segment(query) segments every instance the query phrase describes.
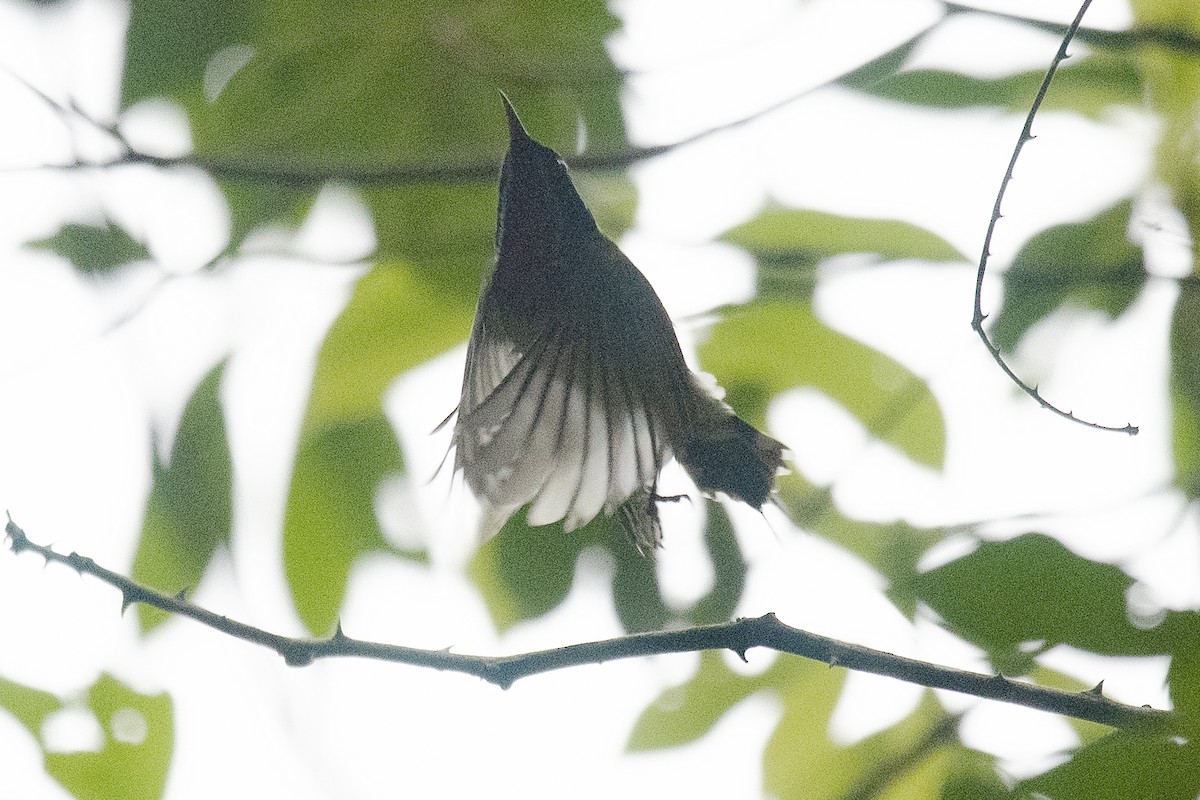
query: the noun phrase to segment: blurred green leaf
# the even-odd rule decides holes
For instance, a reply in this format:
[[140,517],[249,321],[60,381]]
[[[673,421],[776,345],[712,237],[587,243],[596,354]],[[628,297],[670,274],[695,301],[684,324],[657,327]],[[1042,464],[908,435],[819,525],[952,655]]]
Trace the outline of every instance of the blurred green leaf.
[[[462,276],[465,263],[477,277],[491,254],[495,196],[492,162],[498,168],[507,133],[496,89],[507,89],[537,138],[570,157],[582,124],[595,151],[616,151],[626,146],[617,95],[622,81],[603,44],[618,22],[603,3],[554,0],[536,4],[496,6],[462,0],[446,3],[423,0],[366,0],[351,6],[319,0],[298,4],[289,0],[234,4],[215,16],[206,9],[152,0],[136,0],[132,6],[122,94],[123,107],[150,97],[168,97],[187,112],[199,163],[218,174],[233,216],[231,247],[256,225],[297,215],[326,178],[373,186],[367,202],[375,213],[381,258],[404,259],[431,274]],[[413,170],[467,168],[472,174],[462,192],[446,191],[445,180],[413,177]],[[428,202],[430,193],[487,200],[491,213],[475,217],[461,205]],[[470,254],[449,263],[424,258],[424,254],[455,247]],[[433,246],[409,251],[394,244],[413,235],[434,240]]]
[[[937,797],[941,800],[1000,800],[1014,796],[997,773],[994,757],[961,746],[944,748],[937,756],[951,761],[947,777]],[[896,794],[894,800],[905,800],[905,795]],[[911,798],[917,795],[906,795]]]
[[783,703],[783,714],[764,752],[764,781],[767,792],[780,799],[902,797],[886,793],[893,787],[913,790],[912,797],[933,797],[945,779],[942,769],[952,764],[928,762],[937,751],[954,743],[956,726],[927,692],[924,701],[912,714],[892,727],[847,746],[833,742],[829,734],[830,719],[843,689],[846,672],[813,661],[803,661],[790,680],[775,685]]
[[844,253],[872,253],[885,260],[920,259],[935,261],[963,261],[966,257],[939,236],[904,221],[848,217],[814,210],[774,207],[766,210],[750,221],[727,232],[722,239],[745,249],[757,257],[795,253],[812,254],[818,259]]
[[966,258],[943,239],[912,224],[900,221],[846,217],[819,211],[773,207],[764,211],[752,220],[726,233],[722,239],[745,249],[754,256],[758,264],[759,296],[766,299],[805,299],[810,297],[815,283],[815,268],[820,261],[835,255],[850,253],[870,253],[884,260],[919,259],[934,261],[962,261]]
[[[392,263],[375,267],[359,280],[349,302],[326,337],[319,354],[290,487],[284,525],[285,570],[300,617],[314,633],[325,633],[333,627],[353,562],[364,553],[388,547],[376,517],[374,501],[381,482],[402,469],[402,457],[396,437],[382,412],[382,396],[398,375],[461,341],[469,330],[472,310],[453,298],[448,298],[405,263]],[[404,557],[421,558],[421,553],[405,553]]]
[[204,73],[214,55],[226,47],[250,41],[258,25],[260,4],[253,2],[233,2],[224,4],[220,13],[211,13],[211,9],[170,0],[132,0],[125,42],[125,62],[122,77],[122,107],[126,108],[148,98],[169,97],[188,105],[185,99],[197,104],[203,100],[202,87]]
[[[655,567],[654,554],[643,555],[633,546],[627,533],[614,518],[601,523],[609,526],[610,533],[608,539],[610,550],[615,560],[616,571],[613,580],[613,597],[618,618],[627,632],[661,631],[683,621],[667,607],[662,595]],[[664,535],[664,547],[670,547],[669,530]]]
[[1139,294],[1147,278],[1142,250],[1127,239],[1132,203],[1126,200],[1086,222],[1053,227],[1034,236],[1019,252],[1005,275],[1005,298],[992,333],[994,341],[1005,350],[1012,350],[1030,327],[1065,303],[1070,302],[1103,311],[1114,318],[1124,312]]
[[363,194],[375,219],[378,240],[377,251],[384,260],[399,253],[413,271],[418,273],[423,281],[438,292],[444,303],[454,302],[473,312],[484,274],[492,264],[495,239],[497,186],[489,184],[469,186],[416,186],[370,189]]
[[756,304],[730,313],[717,325],[700,349],[701,362],[727,390],[727,402],[750,421],[762,426],[769,400],[784,390],[802,386],[816,387],[849,410],[874,435],[893,445],[918,463],[940,469],[944,458],[945,432],[941,409],[926,384],[894,360],[823,325],[806,302]]
[[1154,798],[1158,800],[1194,800],[1200,793],[1200,753],[1194,743],[1183,744],[1176,740],[1116,732],[1075,752],[1069,761],[1043,774],[1021,782],[1016,788],[1018,796],[1028,797],[1040,795],[1058,800],[1127,800],[1131,798]]
[[917,614],[917,598],[914,584],[918,577],[918,562],[930,546],[944,538],[947,533],[941,529],[920,529],[902,522],[880,526],[878,555],[870,561],[887,581],[886,596],[908,619],[913,620]]
[[127,264],[150,259],[150,255],[145,245],[133,238],[126,230],[110,221],[102,226],[70,223],[64,225],[53,236],[29,243],[31,247],[54,252],[66,259],[81,273],[91,275],[103,275]]
[[[943,70],[914,70],[899,73],[859,88],[867,94],[912,105],[934,108],[969,108],[983,106],[997,106],[1021,112],[1027,111],[1046,73],[1043,69],[997,78],[980,78]],[[1142,73],[1135,58],[1128,54],[1099,51],[1084,57],[1071,59],[1059,71],[1043,106],[1044,111],[1064,109],[1096,118],[1114,105],[1140,106],[1143,101]]]
[[493,622],[501,632],[520,622],[538,617],[557,607],[566,597],[573,582],[576,562],[582,550],[599,544],[598,524],[593,523],[569,534],[564,532],[561,525],[528,526],[523,512],[510,518],[501,531],[478,548],[468,567],[468,574],[479,589],[490,612]]
[[[1188,48],[1152,46],[1138,48],[1137,55],[1143,77],[1142,91],[1145,105],[1156,114],[1156,122],[1160,125],[1155,156],[1155,177],[1168,188],[1173,204],[1183,215],[1189,230],[1193,256],[1197,255],[1195,242],[1200,242],[1200,137],[1196,137],[1196,110],[1200,105],[1200,62]],[[1158,30],[1165,38],[1183,42],[1200,38],[1200,7],[1190,3],[1175,3],[1162,0],[1132,0],[1130,5],[1134,15],[1133,29]],[[1200,258],[1193,257],[1192,274],[1200,273]]]
[[[847,800],[865,800],[877,797],[881,800],[909,800],[913,798],[938,798],[942,800],[998,800],[1012,796],[996,773],[994,757],[966,748],[956,742],[955,720],[946,718],[923,734],[924,740],[916,740],[907,752],[901,748],[893,748],[892,761],[876,765],[854,789],[841,796]],[[872,791],[876,782],[885,784],[878,793]]]
[[1189,733],[1194,739],[1200,732],[1200,614],[1194,611],[1174,611],[1168,613],[1161,626],[1171,658],[1168,676],[1168,683],[1172,705],[1175,712],[1178,726]]
[[836,544],[857,556],[876,570],[887,582],[885,593],[898,610],[911,620],[916,617],[917,603],[914,582],[919,573],[917,567],[920,559],[929,548],[942,541],[949,533],[944,528],[920,528],[901,522],[881,523],[850,518],[843,515],[834,503],[829,489],[813,486],[800,472],[791,472],[778,479],[779,498],[790,519],[797,525]]
[[[727,667],[721,652],[701,652],[699,670],[691,680],[663,692],[638,718],[626,747],[635,753],[688,744],[709,733],[729,711],[755,693],[766,692],[779,696],[784,710],[763,757],[766,793],[778,798],[869,797],[903,798],[940,796],[940,788],[951,780],[996,790],[1001,788],[987,757],[962,749],[956,742],[956,721],[947,717],[930,695],[912,715],[892,728],[848,746],[833,744],[828,735],[829,721],[842,690],[846,673],[816,662],[782,655],[761,675],[740,675]],[[751,662],[758,651],[751,650]]]
[[[286,576],[299,616],[312,633],[325,635],[334,629],[353,563],[364,553],[389,549],[375,512],[375,495],[382,481],[402,470],[402,460],[395,433],[382,413],[376,417],[331,424],[303,440],[298,452],[285,514],[283,547]],[[423,553],[399,552],[406,557],[423,560]]]
[[[482,593],[497,629],[504,630],[519,622],[543,616],[563,602],[571,589],[580,553],[591,546],[604,549],[614,561],[613,596],[618,617],[627,632],[658,631],[683,620],[665,605],[656,572],[654,554],[644,555],[634,547],[625,530],[614,519],[600,516],[578,531],[566,534],[560,525],[528,526],[523,512],[511,517],[499,534],[483,544],[472,559],[467,572]],[[714,572],[714,587],[693,606],[680,612],[691,624],[709,624],[729,621],[742,593],[747,567],[727,516],[716,502],[708,504],[708,523],[705,530],[705,542]],[[666,531],[664,547],[669,548],[677,532]]]
[[393,262],[375,266],[357,282],[351,299],[334,324],[320,350],[301,436],[319,432],[325,425],[379,416],[383,394],[400,374],[466,340],[475,310],[454,297],[446,298],[437,285],[405,263]]
[[[170,592],[193,589],[200,581],[217,547],[228,543],[232,525],[232,467],[224,416],[218,395],[225,364],[223,360],[207,374],[197,387],[183,412],[168,464],[160,463],[157,447],[154,453],[153,480],[132,573],[133,580]],[[140,603],[137,608],[142,631],[148,631],[167,619],[167,613]]]
[[638,194],[626,172],[596,172],[573,172],[572,179],[585,203],[596,218],[598,227],[610,238],[619,242],[622,234],[633,227],[638,201]]
[[913,38],[874,58],[836,80],[833,84],[855,89],[867,89],[896,74],[908,60],[914,50],[922,43],[933,28],[928,28],[916,34]]
[[49,716],[63,707],[62,701],[53,694],[20,684],[0,676],[0,707],[14,716],[27,730],[31,735],[40,740],[43,723]]
[[590,547],[599,547],[608,552],[614,561],[613,592],[617,613],[625,630],[631,632],[662,629],[671,617],[663,602],[655,573],[653,556],[639,554],[622,527],[614,519],[600,516],[578,531],[565,533],[560,524],[532,527],[527,525],[524,512],[511,517],[500,533],[478,549],[469,566],[469,574],[482,593],[497,629],[504,630],[519,622],[542,616],[557,607],[566,597],[572,585],[580,552]]
[[731,521],[721,505],[711,501],[706,506],[707,516],[704,534],[707,551],[714,570],[713,588],[689,611],[689,621],[694,625],[718,624],[731,620],[744,590],[748,566],[734,532]]
[[1174,482],[1189,500],[1200,497],[1200,289],[1189,283],[1183,283],[1171,319],[1170,358],[1170,396],[1173,414],[1173,451],[1175,466]]
[[787,662],[797,661],[789,670],[788,680],[775,685],[783,706],[782,715],[764,750],[764,785],[767,793],[784,800],[807,798],[834,798],[844,795],[854,784],[883,754],[877,750],[872,759],[866,760],[851,748],[843,748],[834,743],[829,736],[829,721],[845,682],[846,672],[812,661],[788,658]]
[[784,667],[782,660],[761,676],[741,676],[725,666],[721,652],[702,651],[698,672],[686,683],[667,689],[641,713],[630,734],[626,747],[630,752],[641,752],[688,744],[707,734],[731,708],[751,695],[773,685],[794,667],[797,659],[788,659]]
[[224,249],[225,254],[231,254],[240,247],[247,236],[259,226],[277,224],[288,230],[294,230],[300,226],[316,198],[316,193],[310,189],[278,184],[223,181],[221,187],[227,203],[230,217],[230,233]]
[[[430,163],[430,155],[441,154],[440,164],[465,155],[499,153],[505,138],[505,126],[496,124],[497,87],[536,86],[538,103],[514,97],[529,123],[548,114],[555,118],[553,134],[538,125],[547,144],[568,152],[575,138],[577,108],[598,141],[620,141],[620,117],[608,111],[599,115],[587,96],[607,96],[613,113],[619,77],[601,44],[617,23],[602,3],[569,3],[565,0],[500,7],[471,2],[369,0],[351,6],[318,0],[304,4],[277,0],[255,6],[255,20],[238,33],[254,54],[230,80],[215,103],[199,103],[200,74],[196,78],[189,109],[195,125],[197,152],[299,165]],[[418,103],[413,98],[437,98],[436,102]]]
[[104,746],[97,752],[45,753],[45,764],[48,772],[76,797],[82,800],[121,798],[125,800],[155,800],[163,795],[174,746],[173,704],[168,694],[147,695],[136,692],[105,673],[91,688],[88,694],[88,707],[94,714],[104,733]]
[[999,668],[1011,674],[1025,672],[1012,665],[1026,664],[1034,653],[1019,647],[1024,642],[1039,642],[1038,651],[1063,643],[1097,653],[1119,655],[1143,655],[1164,652],[1160,635],[1133,626],[1127,615],[1126,594],[1134,580],[1114,565],[1087,560],[1067,550],[1055,539],[1039,534],[1025,534],[1005,542],[983,542],[974,552],[916,577],[917,596],[931,606],[942,618],[949,629],[986,650]]

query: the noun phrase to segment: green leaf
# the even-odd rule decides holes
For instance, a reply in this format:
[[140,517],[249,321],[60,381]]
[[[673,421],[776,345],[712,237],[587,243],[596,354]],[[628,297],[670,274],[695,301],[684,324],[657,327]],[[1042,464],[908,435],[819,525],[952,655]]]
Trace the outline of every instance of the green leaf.
[[1168,674],[1168,683],[1172,705],[1179,728],[1188,731],[1193,738],[1200,733],[1200,615],[1193,611],[1169,612],[1161,626],[1172,658]]
[[[857,785],[843,797],[864,800],[877,797],[881,800],[909,800],[913,798],[938,798],[942,800],[998,800],[1012,797],[995,771],[995,759],[982,753],[965,748],[955,742],[954,720],[946,717],[939,727],[926,732],[924,741],[917,740],[906,753],[903,748],[893,748],[892,760],[869,769]],[[885,784],[877,794],[871,791],[880,783]]]
[[1200,497],[1200,291],[1193,284],[1183,283],[1172,315],[1170,346],[1170,396],[1173,414],[1173,452],[1175,464],[1174,482],[1189,500]]
[[430,185],[370,189],[363,195],[373,215],[378,238],[377,250],[382,258],[400,257],[448,302],[452,300],[473,312],[485,270],[492,264],[495,239],[497,188],[493,185]]
[[[171,592],[192,589],[198,584],[218,546],[228,544],[232,525],[232,465],[224,417],[219,398],[219,389],[225,365],[224,361],[214,367],[199,384],[183,413],[168,464],[162,464],[155,448],[152,485],[132,572],[133,580]],[[138,616],[144,633],[164,621],[168,615],[163,611],[139,604]]]
[[779,500],[791,520],[799,526],[836,544],[857,556],[876,570],[887,582],[886,595],[900,612],[910,619],[915,619],[917,611],[917,598],[914,583],[919,573],[917,567],[922,556],[933,546],[946,538],[949,532],[942,528],[918,528],[902,522],[880,523],[850,518],[843,515],[834,503],[829,487],[817,487],[808,482],[801,473],[792,472],[778,478]]
[[949,629],[986,650],[1003,673],[1020,674],[1027,672],[1033,653],[1018,648],[1024,642],[1039,642],[1038,651],[1062,643],[1097,653],[1119,655],[1143,655],[1164,652],[1160,635],[1133,626],[1127,616],[1126,593],[1134,581],[1117,567],[1078,557],[1053,538],[1039,534],[1026,534],[1005,542],[984,542],[970,554],[916,577],[916,594],[940,615]]
[[[470,326],[471,309],[443,294],[405,263],[377,266],[360,279],[348,304],[334,324],[320,350],[289,491],[284,526],[285,568],[298,612],[311,631],[324,634],[334,626],[353,562],[366,552],[388,548],[375,513],[375,496],[382,481],[402,470],[402,458],[396,437],[382,412],[382,396],[398,375],[463,340]],[[403,557],[422,558],[420,553],[400,552]]]
[[896,74],[908,60],[914,50],[922,43],[933,28],[926,28],[907,41],[867,62],[832,83],[854,89],[867,89]]
[[[618,618],[627,632],[656,631],[683,621],[666,606],[656,574],[654,556],[640,554],[616,519],[600,516],[578,531],[566,534],[559,524],[529,527],[523,513],[512,516],[500,533],[479,548],[469,564],[468,573],[480,590],[498,630],[506,630],[516,623],[540,617],[560,605],[570,591],[581,552],[592,547],[605,549],[614,562],[613,595]],[[741,597],[747,567],[727,517],[717,503],[710,503],[705,539],[715,574],[713,589],[683,614],[691,624],[708,624],[728,621]],[[666,531],[664,547],[670,548],[672,531]]]
[[[469,153],[497,152],[504,138],[504,125],[496,125],[496,88],[517,85],[517,74],[539,89],[540,102],[522,110],[533,120],[552,107],[558,132],[546,143],[561,146],[574,141],[576,106],[599,90],[615,103],[620,77],[601,45],[617,24],[603,4],[553,0],[533,6],[511,5],[500,8],[484,4],[369,0],[349,6],[317,0],[303,4],[278,0],[256,5],[256,18],[242,33],[254,54],[212,104],[191,103],[198,152],[296,166],[309,165],[427,163],[431,154],[441,154],[440,164]],[[606,139],[619,116],[595,116],[584,103],[584,121]],[[396,19],[404,19],[403,36],[379,36],[379,31],[394,29]],[[438,98],[433,104],[411,102],[422,97]],[[197,74],[193,98],[198,98],[201,75]],[[447,40],[446,29],[453,25],[453,41]]]
[[[1174,205],[1184,216],[1193,245],[1200,240],[1200,141],[1196,135],[1196,109],[1200,104],[1200,63],[1187,48],[1155,46],[1138,48],[1136,53],[1144,75],[1142,100],[1151,112],[1156,112],[1160,127],[1156,134],[1158,142],[1155,154],[1155,178],[1168,188]],[[1200,14],[1195,4],[1163,2],[1159,0],[1133,0],[1134,30],[1157,30],[1167,38],[1174,36],[1180,41],[1200,36]],[[1193,275],[1200,271],[1200,259],[1193,258]]]
[[[375,495],[382,481],[402,469],[402,460],[395,433],[382,413],[376,417],[327,425],[317,434],[308,435],[300,444],[285,513],[283,548],[286,577],[300,618],[314,634],[328,634],[334,629],[353,564],[364,553],[389,549],[375,512]],[[399,553],[420,560],[423,553]]]
[[1103,311],[1114,318],[1124,312],[1138,295],[1147,277],[1141,249],[1128,240],[1127,234],[1132,207],[1128,199],[1084,223],[1056,226],[1034,236],[1019,252],[1005,275],[1005,299],[992,333],[996,343],[1005,349],[1012,350],[1030,327],[1065,303],[1069,302]]
[[155,800],[163,795],[174,744],[174,726],[172,702],[168,694],[147,695],[136,692],[105,673],[91,688],[88,694],[88,705],[104,732],[104,743],[100,752],[45,753],[45,764],[48,772],[79,800],[105,800],[116,797],[131,800]]
[[[157,0],[136,0],[131,8],[122,105],[160,95],[177,101],[191,118],[198,154],[234,165],[278,167],[300,185],[304,170],[339,171],[353,181],[354,172],[408,164],[430,166],[499,161],[506,130],[495,90],[512,90],[526,120],[546,143],[570,154],[580,120],[588,127],[592,140],[616,149],[624,143],[617,93],[622,80],[603,44],[619,23],[603,3],[578,3],[563,0],[499,7],[480,3],[418,0],[367,0],[348,6],[327,0],[276,0],[232,5],[218,14]],[[227,77],[218,95],[211,91],[213,70]],[[381,31],[401,31],[404,35],[380,35]]]
[[578,531],[566,533],[560,524],[530,527],[523,513],[511,517],[500,533],[482,545],[471,560],[467,572],[478,587],[499,630],[506,630],[516,623],[540,617],[562,604],[572,586],[579,556],[586,549],[595,547],[605,549],[614,560],[613,594],[618,616],[627,632],[661,630],[672,616],[663,603],[654,568],[653,557],[640,555],[617,520],[600,516]]
[[379,416],[383,393],[400,374],[464,341],[469,333],[474,309],[455,297],[447,298],[436,284],[404,262],[385,262],[374,267],[358,281],[348,304],[337,319],[321,346],[302,432],[303,437],[320,431],[325,425]]
[[32,247],[56,253],[66,259],[81,273],[89,275],[103,275],[132,262],[150,260],[150,255],[145,245],[135,239],[124,229],[109,221],[102,226],[79,224],[65,224],[53,236],[29,243]]
[[[618,618],[627,632],[662,631],[682,621],[666,606],[657,577],[653,554],[642,555],[632,544],[627,532],[614,518],[600,523],[608,526],[609,533],[607,541],[615,561],[616,570],[613,580],[613,596]],[[664,534],[664,547],[670,547],[669,535],[673,532],[667,530]]]
[[935,261],[961,261],[966,258],[943,238],[904,221],[848,217],[814,210],[774,207],[766,210],[750,221],[727,232],[722,238],[755,254],[808,253],[819,259],[842,253],[872,253],[885,260],[920,259]]
[[[1044,70],[1036,70],[998,78],[980,78],[943,70],[914,70],[899,73],[861,88],[867,94],[912,105],[941,109],[997,106],[1017,111],[1027,111],[1044,77]],[[1059,71],[1043,106],[1044,110],[1066,109],[1095,118],[1114,105],[1141,105],[1143,89],[1142,74],[1135,59],[1128,55],[1098,52],[1085,58],[1072,59]]]
[[[829,722],[844,685],[846,672],[806,660],[788,681],[776,683],[783,705],[783,714],[764,752],[764,782],[767,793],[785,800],[810,798],[875,797],[901,780],[916,789],[909,797],[934,797],[943,780],[942,771],[911,773],[912,766],[925,764],[931,755],[954,741],[954,725],[927,692],[924,702],[906,719],[889,728],[847,747],[829,740]],[[885,773],[878,772],[881,765],[891,766]]]
[[[995,759],[982,753],[959,746],[946,748],[938,755],[951,761],[950,769],[938,797],[942,800],[1002,800],[1013,796],[1011,792],[1000,779],[995,767]],[[897,794],[894,800],[903,800],[907,795]]]
[[902,522],[879,526],[877,555],[867,561],[877,569],[887,581],[886,596],[908,619],[913,620],[917,615],[917,598],[914,584],[919,574],[918,563],[929,547],[945,538],[946,530],[937,528],[929,529],[917,528]]
[[522,512],[510,518],[500,533],[488,540],[476,552],[468,565],[468,574],[481,592],[496,628],[503,632],[517,623],[544,615],[559,605],[566,597],[573,583],[576,562],[582,550],[599,544],[594,523],[569,534],[564,532],[561,525],[529,527]]
[[908,222],[847,217],[813,210],[774,207],[764,211],[752,220],[726,233],[722,238],[749,251],[758,262],[759,296],[763,298],[805,299],[810,297],[815,283],[815,268],[821,260],[844,253],[867,253],[876,255],[883,260],[920,259],[932,261],[962,261],[966,258],[943,239]]
[[700,667],[695,676],[686,683],[666,690],[640,714],[625,746],[629,752],[641,752],[682,745],[696,740],[710,731],[731,708],[751,695],[772,685],[780,677],[775,673],[788,670],[775,665],[763,676],[746,677],[731,671],[723,662],[721,652],[704,650],[700,657]]
[[[842,691],[846,673],[806,659],[783,655],[761,675],[745,676],[728,669],[720,652],[704,651],[696,675],[686,683],[666,690],[639,716],[626,747],[633,752],[650,751],[692,743],[711,731],[729,711],[755,693],[768,692],[780,698],[784,711],[764,753],[765,793],[778,798],[852,797],[935,797],[950,781],[995,790],[1000,788],[988,758],[956,745],[956,721],[946,716],[929,693],[917,711],[895,726],[848,747],[831,743],[828,733],[830,717]],[[978,797],[1001,796],[992,791]]]
[[251,2],[224,3],[220,13],[211,13],[211,9],[170,0],[132,0],[126,39],[125,63],[122,78],[122,107],[126,108],[141,100],[156,97],[170,97],[186,105],[203,103],[202,86],[204,73],[213,55],[226,47],[250,41],[258,21],[260,4]]
[[1021,782],[1016,788],[1017,796],[1026,797],[1037,793],[1055,800],[1126,800],[1130,798],[1154,798],[1158,800],[1194,800],[1200,792],[1200,753],[1194,743],[1182,744],[1177,740],[1117,732],[1078,750],[1068,762],[1037,777]]
[[[458,274],[466,262],[477,275],[491,255],[495,197],[494,182],[507,133],[496,89],[507,89],[537,138],[570,156],[581,122],[596,150],[618,151],[626,145],[618,97],[622,79],[603,45],[619,24],[604,4],[550,0],[536,4],[505,5],[421,0],[365,0],[349,6],[329,0],[268,0],[222,7],[222,14],[160,0],[136,0],[131,8],[122,106],[150,97],[167,97],[186,111],[191,124],[198,164],[219,177],[233,215],[232,246],[253,226],[297,213],[326,179],[373,187],[369,204],[376,215],[381,258],[404,258],[424,270]],[[425,202],[449,180],[436,172],[460,170],[468,192],[489,200],[490,214],[475,218],[464,207]],[[449,264],[424,259],[422,253],[455,246],[470,251],[470,258]],[[392,247],[395,238],[415,233],[436,240],[436,246],[417,252]],[[463,224],[473,226],[470,237],[457,234]]]
[[704,534],[707,551],[714,570],[713,587],[687,614],[692,625],[703,625],[727,622],[732,618],[744,590],[748,566],[736,537],[729,517],[719,503],[711,502],[707,504],[707,518]]
[[226,254],[232,254],[240,247],[247,236],[259,226],[270,224],[277,224],[289,230],[297,229],[311,208],[316,196],[314,191],[293,186],[264,183],[249,183],[228,180],[219,182],[227,202],[230,216],[230,236],[223,249]]
[[782,391],[801,386],[814,386],[845,407],[874,435],[893,445],[918,463],[940,469],[944,458],[945,434],[941,409],[926,384],[894,360],[823,325],[806,302],[768,302],[736,310],[718,323],[700,350],[701,362],[727,390],[727,401],[745,418],[761,426],[769,400]]
[[43,724],[49,716],[63,707],[62,701],[53,694],[20,684],[0,676],[0,707],[12,714],[29,732],[33,736],[40,739]]

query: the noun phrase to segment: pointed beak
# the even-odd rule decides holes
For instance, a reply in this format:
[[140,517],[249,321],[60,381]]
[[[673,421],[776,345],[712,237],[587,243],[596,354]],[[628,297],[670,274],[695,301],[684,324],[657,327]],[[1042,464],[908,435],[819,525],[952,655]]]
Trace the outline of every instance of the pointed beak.
[[525,130],[517,114],[507,96],[502,92],[500,92],[507,118],[510,136],[510,148],[521,141],[529,140],[529,136]]

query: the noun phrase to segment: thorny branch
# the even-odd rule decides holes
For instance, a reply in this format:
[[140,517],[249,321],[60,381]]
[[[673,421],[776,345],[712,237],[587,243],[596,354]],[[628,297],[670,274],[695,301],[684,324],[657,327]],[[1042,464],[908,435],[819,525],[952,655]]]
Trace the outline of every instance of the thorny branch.
[[996,225],[1001,217],[1001,206],[1008,186],[1012,179],[1016,163],[1025,144],[1033,139],[1032,124],[1043,101],[1059,65],[1068,58],[1067,49],[1092,0],[1084,0],[1075,18],[1067,30],[1031,106],[997,192],[992,213],[984,239],[977,273],[972,326],[996,363],[1011,380],[1042,407],[1066,419],[1096,429],[1137,435],[1139,429],[1131,423],[1119,427],[1096,423],[1076,416],[1073,411],[1062,409],[1043,398],[1038,388],[1027,383],[1017,375],[1004,358],[998,345],[993,342],[982,325],[987,317],[982,310],[982,292],[991,245]]
[[1077,718],[1123,729],[1158,730],[1171,727],[1173,715],[1166,711],[1123,704],[1102,696],[1102,684],[1087,692],[1071,693],[1015,681],[1000,675],[983,675],[920,661],[810,633],[784,624],[773,614],[669,632],[633,634],[617,638],[507,656],[493,657],[405,647],[355,639],[345,635],[340,626],[328,639],[287,637],[257,628],[194,605],[181,596],[170,596],[145,587],[74,552],[64,555],[30,540],[10,518],[5,529],[13,553],[32,551],[46,559],[99,579],[121,591],[123,608],[138,602],[199,622],[230,636],[274,650],[291,666],[305,666],[322,657],[360,657],[469,674],[507,689],[520,678],[569,667],[651,655],[727,649],[745,659],[748,649],[762,647],[815,660],[834,666],[877,674],[928,687],[945,689]]

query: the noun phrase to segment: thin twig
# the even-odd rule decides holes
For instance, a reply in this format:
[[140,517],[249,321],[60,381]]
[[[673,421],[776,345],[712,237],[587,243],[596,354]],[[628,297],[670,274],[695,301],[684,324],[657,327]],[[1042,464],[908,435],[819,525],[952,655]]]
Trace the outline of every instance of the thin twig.
[[1031,132],[1033,121],[1046,95],[1059,65],[1068,58],[1067,49],[1092,0],[1084,0],[1075,18],[1068,29],[1035,97],[999,187],[983,244],[977,275],[972,326],[997,364],[1012,381],[1042,407],[1064,418],[1095,429],[1118,432],[1136,435],[1139,429],[1130,422],[1121,427],[1099,424],[1076,416],[1073,411],[1064,410],[1044,399],[1036,386],[1029,385],[1014,372],[1002,355],[999,346],[992,341],[984,329],[983,324],[987,317],[982,310],[982,292],[994,230],[1001,216],[1001,206],[1008,184],[1012,179],[1016,163],[1025,144],[1034,138]]
[[[240,182],[300,187],[318,186],[330,181],[365,187],[391,187],[405,185],[447,185],[494,181],[500,167],[499,162],[492,159],[436,164],[371,165],[309,165],[242,160],[197,154],[168,157],[144,153],[131,146],[115,127],[90,118],[74,105],[67,109],[17,75],[18,80],[42,100],[61,112],[69,111],[88,124],[114,137],[120,148],[120,155],[104,161],[90,161],[78,158],[65,163],[39,165],[30,169],[80,170],[113,168],[132,165],[143,165],[161,168],[193,166],[204,170],[216,178]],[[777,102],[734,120],[720,124],[667,144],[644,147],[631,147],[617,152],[584,154],[569,158],[571,169],[579,171],[605,171],[625,168],[701,141],[715,135],[742,127],[785,107],[820,89],[837,84],[853,86],[866,80],[881,65],[898,64],[932,29],[932,25],[868,62],[848,70],[824,83],[806,88]]]
[[[1125,50],[1146,44],[1154,44],[1186,54],[1200,54],[1200,40],[1184,31],[1173,28],[1154,26],[1137,27],[1127,30],[1109,30],[1076,26],[1075,39],[1094,46]],[[966,5],[954,2],[942,2],[948,14],[973,13],[1014,22],[1061,36],[1071,30],[1071,26],[1012,13]]]
[[1000,675],[991,676],[954,669],[832,639],[788,626],[771,614],[727,623],[666,632],[635,634],[612,639],[500,657],[459,654],[445,650],[428,650],[359,640],[346,636],[339,625],[333,635],[325,640],[283,636],[242,623],[189,603],[182,594],[173,597],[145,587],[74,552],[65,555],[31,541],[10,517],[5,529],[13,552],[35,551],[48,562],[60,563],[104,581],[121,592],[123,608],[137,602],[192,619],[230,636],[274,650],[291,666],[306,666],[321,657],[362,657],[472,675],[507,689],[520,678],[560,669],[648,655],[729,649],[743,658],[750,648],[763,647],[850,669],[883,675],[907,682],[1010,703],[1126,729],[1153,730],[1169,729],[1174,719],[1171,712],[1122,704],[1103,696],[1097,689],[1076,694],[1015,681]]

